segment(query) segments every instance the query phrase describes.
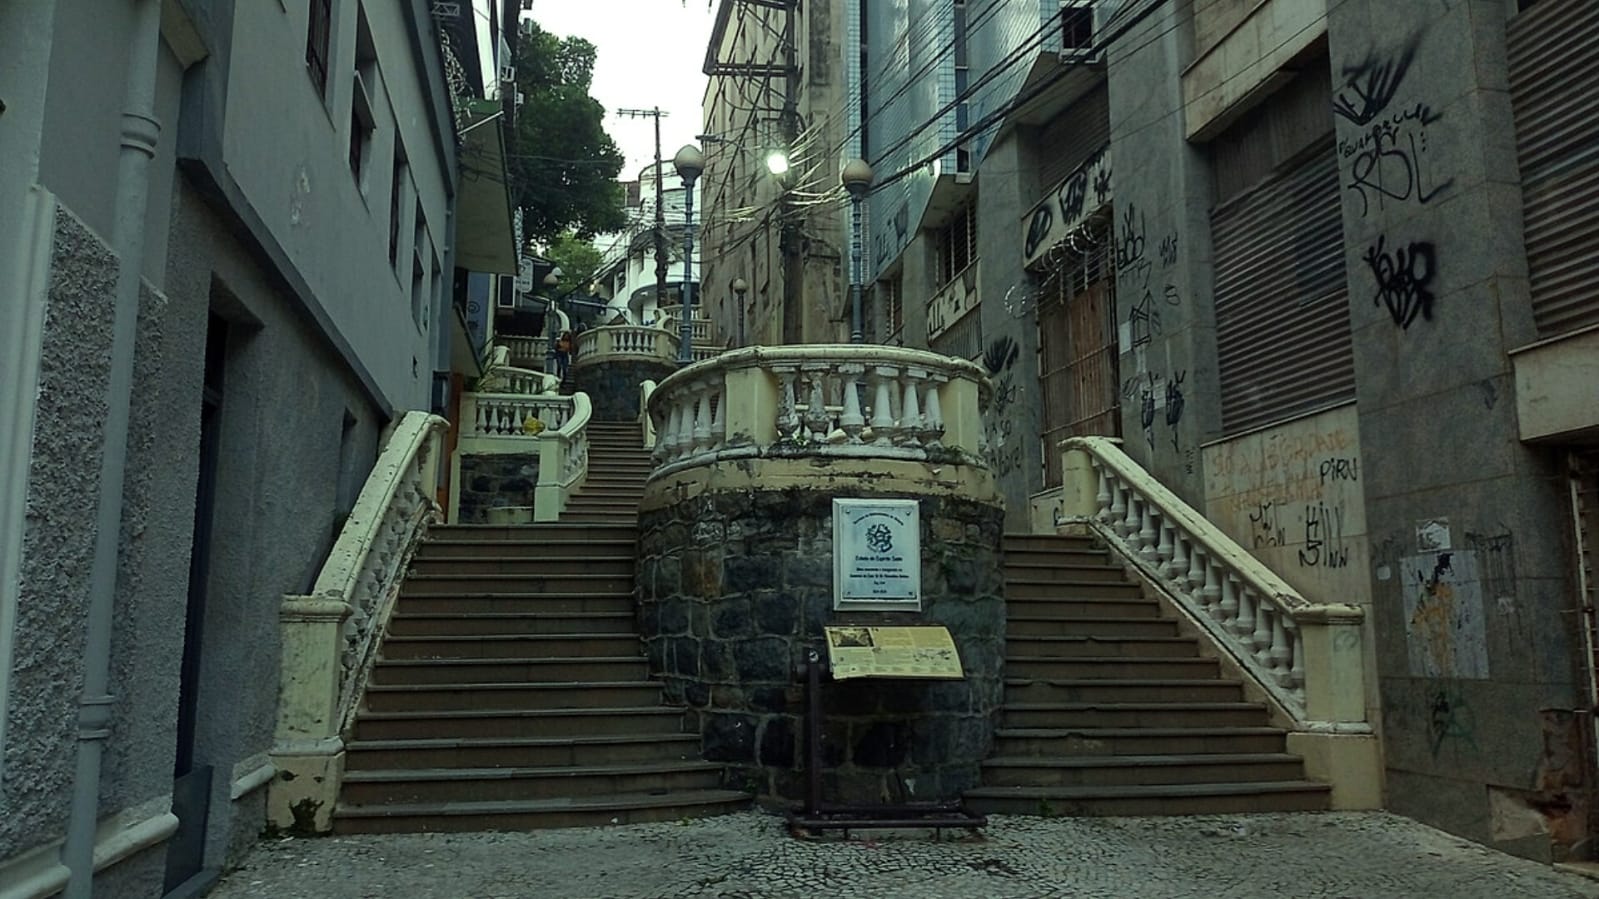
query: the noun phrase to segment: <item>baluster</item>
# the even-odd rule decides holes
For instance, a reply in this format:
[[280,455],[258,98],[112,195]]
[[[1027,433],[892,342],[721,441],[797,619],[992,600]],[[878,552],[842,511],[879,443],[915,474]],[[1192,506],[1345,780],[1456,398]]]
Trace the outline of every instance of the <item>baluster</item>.
[[1225,625],[1234,620],[1238,614],[1239,604],[1237,585],[1232,575],[1223,571],[1221,586],[1220,601],[1216,608],[1216,613],[1215,617]]
[[703,385],[699,385],[699,392],[693,434],[695,452],[702,452],[709,449],[712,437],[711,418],[711,402],[709,390]]
[[860,435],[865,425],[865,420],[860,407],[860,387],[862,367],[854,364],[840,365],[840,373],[842,381],[841,411],[839,419],[840,428],[845,432],[848,444],[861,444]]
[[1290,688],[1297,691],[1303,689],[1305,684],[1304,649],[1302,631],[1295,621],[1286,621],[1284,625],[1290,629],[1292,660],[1289,670]]
[[1171,574],[1172,562],[1174,555],[1174,549],[1172,543],[1172,536],[1173,528],[1166,515],[1163,511],[1159,516],[1160,522],[1158,526],[1158,541],[1154,548],[1154,559],[1157,564],[1156,570],[1163,576],[1169,578]]
[[1200,592],[1205,583],[1203,556],[1204,551],[1200,543],[1194,540],[1189,555],[1189,562],[1185,576],[1186,582],[1186,590],[1192,594],[1196,600],[1200,599]]
[[1124,540],[1130,541],[1132,536],[1138,530],[1138,496],[1126,482],[1119,482],[1118,487],[1123,496],[1123,517],[1115,523],[1115,532]]
[[1271,634],[1273,629],[1272,620],[1280,616],[1280,612],[1266,599],[1262,598],[1256,602],[1256,618],[1254,630],[1248,637],[1254,648],[1253,657],[1258,664],[1266,668],[1270,667]]
[[1116,517],[1116,512],[1113,504],[1118,494],[1114,496],[1110,480],[1107,476],[1105,468],[1096,462],[1094,466],[1097,473],[1098,485],[1098,491],[1096,495],[1096,507],[1095,520],[1105,525],[1109,525]]
[[873,435],[872,444],[879,446],[887,446],[892,443],[894,428],[891,406],[891,388],[890,379],[896,370],[890,368],[878,366],[873,368],[872,379],[874,390],[871,423]]
[[1288,615],[1279,609],[1273,617],[1270,646],[1267,655],[1269,666],[1272,670],[1274,679],[1279,686],[1286,688],[1291,687],[1291,678],[1290,667],[1291,651],[1285,623]]
[[795,439],[800,425],[795,387],[796,371],[791,369],[775,372],[779,375],[782,384],[777,418],[778,440]]
[[922,430],[923,424],[918,396],[917,385],[923,373],[915,369],[909,369],[903,374],[900,431],[901,438],[907,442],[915,440]]
[[712,404],[711,441],[710,449],[715,450],[720,449],[725,442],[726,430],[724,415],[725,398],[722,392],[725,382],[722,376],[718,375],[707,392],[711,399]]
[[474,434],[482,435],[491,433],[488,417],[488,410],[483,402],[477,400],[474,404],[472,429]]
[[946,430],[941,409],[940,391],[941,382],[934,380],[924,382],[926,392],[923,408],[923,429],[921,436],[924,444],[931,446],[939,444]]
[[678,395],[671,397],[671,406],[666,430],[661,440],[668,448],[670,459],[674,461],[681,459],[685,455],[683,427],[684,405],[680,390]]
[[815,444],[825,443],[829,429],[830,420],[826,410],[824,378],[826,373],[820,371],[811,371],[809,375],[810,388],[809,397],[803,419],[808,435],[808,442]]
[[1186,537],[1175,525],[1171,525],[1173,550],[1169,561],[1166,566],[1165,571],[1167,578],[1175,583],[1179,592],[1186,593],[1190,590],[1187,584],[1187,577],[1190,565]]
[[1221,598],[1223,590],[1220,572],[1214,561],[1210,559],[1208,551],[1205,551],[1201,577],[1202,578],[1198,593],[1202,607],[1211,618],[1219,618]]
[[1254,593],[1247,585],[1240,585],[1236,591],[1237,601],[1237,616],[1231,621],[1229,629],[1246,647],[1250,644],[1255,624],[1256,604]]
[[1143,522],[1147,501],[1128,484],[1127,517],[1122,526],[1123,536],[1136,550],[1141,550],[1142,544],[1138,541]]
[[1110,510],[1110,519],[1107,523],[1112,531],[1120,536],[1122,523],[1126,523],[1127,517],[1127,486],[1122,486],[1121,478],[1111,475],[1110,488],[1115,499],[1111,499]]

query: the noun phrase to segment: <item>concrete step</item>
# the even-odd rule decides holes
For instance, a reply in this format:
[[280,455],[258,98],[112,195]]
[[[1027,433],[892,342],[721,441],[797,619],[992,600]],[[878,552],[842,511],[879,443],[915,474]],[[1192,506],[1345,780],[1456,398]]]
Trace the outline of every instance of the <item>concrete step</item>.
[[1138,585],[1125,582],[1118,571],[1116,579],[1110,580],[1079,576],[1054,580],[1029,580],[1006,578],[1005,588],[1007,600],[1018,599],[1068,600],[1073,599],[1145,599],[1142,588]]
[[995,732],[995,756],[1083,756],[1128,755],[1284,752],[1286,732],[1278,728],[1256,727],[1074,728],[1020,728],[1002,727]]
[[637,529],[611,525],[597,526],[583,523],[549,522],[536,524],[510,525],[464,524],[434,525],[429,530],[427,539],[445,541],[506,541],[522,543],[544,544],[563,541],[600,541],[623,540],[637,542]]
[[448,768],[543,768],[558,766],[630,764],[700,760],[700,737],[696,734],[655,734],[592,735],[575,737],[474,737],[353,741],[346,744],[346,771]]
[[631,612],[573,613],[407,613],[391,616],[388,633],[390,637],[476,635],[536,635],[619,634],[636,635],[636,618]]
[[988,759],[983,763],[982,778],[984,787],[1072,786],[1091,786],[1302,781],[1306,779],[1300,757],[1285,753],[1242,753],[1238,754],[1178,754],[1135,756],[1060,756],[1056,757],[1002,756]]
[[448,555],[432,554],[413,557],[410,568],[412,574],[428,576],[459,575],[507,575],[542,578],[554,575],[579,574],[608,574],[631,577],[636,564],[633,548],[629,547],[626,553],[604,554],[584,551],[572,546],[570,552],[552,551],[546,548],[538,548],[526,554],[512,554],[500,556]]
[[563,516],[591,515],[620,517],[631,515],[636,517],[639,505],[638,499],[624,499],[608,497],[586,497],[581,494],[576,494],[570,500],[567,506],[562,512]]
[[400,596],[397,601],[396,614],[519,613],[631,613],[636,605],[630,592],[594,593],[569,592],[557,593],[518,592],[514,593],[466,593],[430,595]]
[[477,659],[463,658],[382,659],[374,664],[372,680],[375,685],[471,685],[460,692],[471,692],[485,684],[556,684],[566,681],[605,682],[631,682],[644,680],[647,673],[647,662],[641,655],[612,657],[566,658],[540,658],[512,657]]
[[1243,702],[1075,702],[1041,703],[1009,702],[1004,705],[1003,720],[1007,728],[1101,728],[1266,726],[1270,721],[1264,704]]
[[630,658],[642,654],[642,644],[636,633],[606,634],[500,634],[391,636],[383,642],[382,655],[385,661],[430,659],[439,660],[529,660],[540,661]]
[[1176,637],[1179,633],[1178,623],[1171,619],[1131,617],[1104,617],[1023,615],[1012,612],[1007,618],[1006,632],[1009,637],[1076,636]]
[[672,761],[602,765],[536,767],[532,768],[446,768],[403,770],[348,771],[343,779],[340,801],[355,806],[398,803],[480,802],[498,800],[532,800],[627,793],[641,793],[713,789],[721,785],[722,767],[696,759],[691,761]]
[[1007,560],[1003,567],[1008,589],[1011,584],[1023,584],[1027,585],[1044,584],[1074,585],[1088,583],[1128,584],[1125,573],[1120,568],[1107,565],[1081,564],[1016,565]]
[[1173,784],[1130,786],[1043,787],[1039,786],[983,787],[965,792],[966,807],[979,813],[1044,816],[1128,816],[1253,813],[1327,810],[1329,801],[1329,786],[1309,781],[1278,781],[1270,782]]
[[333,821],[335,834],[378,833],[503,831],[672,821],[725,814],[749,808],[752,797],[748,793],[719,789],[667,792],[646,792],[605,796],[571,797],[538,801],[499,801],[437,805],[412,803],[365,807],[338,806]]
[[634,584],[632,572],[622,573],[576,573],[529,576],[505,574],[411,574],[406,577],[401,587],[403,596],[479,594],[574,593],[632,593]]
[[1067,678],[1061,677],[1021,678],[1011,675],[1005,680],[1005,703],[1136,702],[1242,702],[1243,690],[1241,682],[1214,678],[1165,679],[1161,678],[1120,679],[1114,678]]
[[480,539],[430,536],[420,544],[414,560],[439,558],[458,559],[477,557],[504,558],[533,558],[566,557],[580,554],[598,558],[634,558],[637,550],[637,527],[626,530],[626,536],[603,539],[575,537],[565,538],[513,540],[509,539]]
[[1091,635],[1053,636],[1012,635],[1008,632],[1006,646],[1007,656],[1049,658],[1118,657],[1134,657],[1142,659],[1171,658],[1190,658],[1198,656],[1198,643],[1195,638],[1178,636],[1154,637],[1134,637]]
[[644,706],[662,701],[660,683],[642,679],[637,680],[575,681],[555,683],[505,682],[498,683],[482,682],[370,683],[365,694],[366,709],[375,712],[418,712],[422,711],[596,709]]
[[1073,657],[1053,657],[1006,655],[1006,673],[1008,677],[1062,679],[1085,678],[1136,679],[1140,678],[1192,680],[1218,676],[1219,668],[1216,659],[1198,658],[1156,658],[1091,656]]
[[1004,549],[1004,564],[1008,567],[1026,568],[1043,567],[1051,567],[1059,564],[1103,566],[1116,566],[1120,571],[1120,564],[1112,562],[1109,552],[1102,548],[1086,548],[1041,550],[1011,547],[1007,545]]
[[[355,723],[355,738],[361,741],[379,741],[434,738],[474,739],[481,738],[564,738],[639,735],[676,735],[682,733],[683,709],[659,705],[619,706],[592,708],[488,709],[457,709],[438,711],[418,711],[360,712]],[[651,702],[658,700],[658,691],[648,696]]]
[[1072,551],[1087,552],[1103,551],[1103,547],[1093,538],[1055,535],[1009,533],[1002,535],[1002,548],[1007,554],[1020,551],[1051,552],[1068,552]]
[[1008,616],[1027,617],[1126,618],[1131,617],[1160,618],[1162,611],[1158,601],[1140,596],[1113,598],[1082,596],[1043,598],[1011,595],[1007,584],[1007,612]]

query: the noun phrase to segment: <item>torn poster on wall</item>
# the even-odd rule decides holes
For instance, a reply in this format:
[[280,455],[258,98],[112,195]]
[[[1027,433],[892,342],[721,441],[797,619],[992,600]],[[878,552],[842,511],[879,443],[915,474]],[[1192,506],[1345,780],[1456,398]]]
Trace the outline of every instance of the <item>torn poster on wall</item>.
[[1402,560],[1401,571],[1410,673],[1415,676],[1483,679],[1488,677],[1488,661],[1480,570],[1475,551],[1422,553]]

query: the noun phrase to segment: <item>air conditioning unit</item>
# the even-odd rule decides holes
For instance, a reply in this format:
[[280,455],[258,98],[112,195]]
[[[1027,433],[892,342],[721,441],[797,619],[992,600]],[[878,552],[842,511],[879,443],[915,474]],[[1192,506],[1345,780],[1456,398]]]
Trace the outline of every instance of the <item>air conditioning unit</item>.
[[1061,12],[1061,62],[1069,64],[1080,64],[1096,61],[1102,57],[1103,43],[1108,36],[1110,22],[1119,9],[1119,0],[1059,0]]

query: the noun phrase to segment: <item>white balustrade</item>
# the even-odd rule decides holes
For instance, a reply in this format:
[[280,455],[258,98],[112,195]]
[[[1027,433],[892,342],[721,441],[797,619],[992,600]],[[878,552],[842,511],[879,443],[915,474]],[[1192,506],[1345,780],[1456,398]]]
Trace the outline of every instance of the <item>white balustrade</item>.
[[[657,386],[648,400],[648,413],[658,435],[653,455],[659,474],[724,458],[758,455],[836,455],[924,460],[942,458],[979,465],[980,412],[989,390],[982,370],[969,362],[920,350],[848,344],[747,348],[723,353],[671,375]],[[755,418],[729,421],[729,397],[740,397],[739,415],[754,414]]]
[[530,439],[544,431],[561,428],[571,417],[573,402],[571,397],[549,394],[491,393],[470,392],[462,394],[461,415],[461,433],[463,437]]
[[676,335],[657,327],[634,325],[607,325],[588,329],[578,335],[572,364],[575,370],[614,361],[647,361],[670,363],[675,360],[679,341]]
[[548,342],[548,336],[502,335],[495,336],[495,343],[508,350],[508,361],[513,366],[542,371],[545,365]]
[[[1090,530],[1115,549],[1129,565],[1191,616],[1307,730],[1329,733],[1369,734],[1365,713],[1361,608],[1341,603],[1311,603],[1151,476],[1106,438],[1076,437],[1063,442],[1067,526]],[[1314,672],[1322,681],[1307,683],[1307,672]],[[1321,658],[1306,658],[1307,646]]]

